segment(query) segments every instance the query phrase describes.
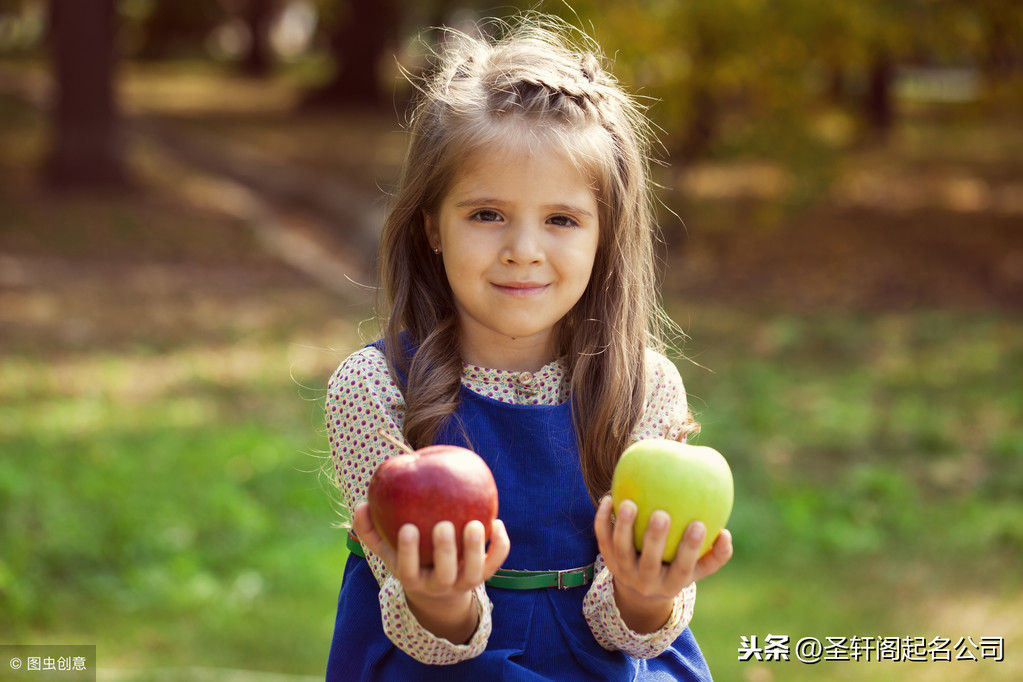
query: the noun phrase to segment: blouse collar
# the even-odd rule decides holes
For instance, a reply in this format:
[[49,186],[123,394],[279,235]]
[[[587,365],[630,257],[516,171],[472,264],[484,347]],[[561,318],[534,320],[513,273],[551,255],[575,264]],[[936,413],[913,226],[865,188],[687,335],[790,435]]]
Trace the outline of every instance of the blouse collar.
[[519,372],[486,368],[463,363],[462,385],[480,395],[503,402],[524,405],[555,405],[565,402],[568,396],[567,367],[562,358],[546,364],[536,372]]

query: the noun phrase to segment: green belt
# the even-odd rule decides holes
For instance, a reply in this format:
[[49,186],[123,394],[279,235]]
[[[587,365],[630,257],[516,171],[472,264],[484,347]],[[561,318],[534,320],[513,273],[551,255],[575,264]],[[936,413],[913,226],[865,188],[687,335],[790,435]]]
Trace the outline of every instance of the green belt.
[[[509,589],[528,589],[551,588],[564,589],[586,585],[592,582],[594,575],[594,565],[590,564],[582,567],[556,571],[528,571],[499,569],[485,584],[491,587]],[[355,533],[349,531],[346,542],[350,552],[365,559],[365,552]]]

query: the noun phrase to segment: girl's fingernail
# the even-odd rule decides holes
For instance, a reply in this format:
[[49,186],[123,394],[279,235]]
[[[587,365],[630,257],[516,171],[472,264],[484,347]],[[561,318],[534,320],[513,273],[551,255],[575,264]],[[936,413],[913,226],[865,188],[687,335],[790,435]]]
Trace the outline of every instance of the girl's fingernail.
[[694,522],[690,526],[688,530],[689,536],[692,540],[701,542],[705,539],[706,533],[706,528],[702,523]]
[[649,526],[658,530],[662,530],[668,527],[670,523],[669,517],[664,512],[655,512],[650,516]]

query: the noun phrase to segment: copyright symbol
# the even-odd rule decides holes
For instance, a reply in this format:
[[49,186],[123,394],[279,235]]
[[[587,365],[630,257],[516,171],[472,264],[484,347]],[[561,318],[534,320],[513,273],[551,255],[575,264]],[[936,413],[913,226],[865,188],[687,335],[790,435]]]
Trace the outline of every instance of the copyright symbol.
[[10,661],[10,667],[15,670],[21,669],[22,661],[18,658],[12,658]]

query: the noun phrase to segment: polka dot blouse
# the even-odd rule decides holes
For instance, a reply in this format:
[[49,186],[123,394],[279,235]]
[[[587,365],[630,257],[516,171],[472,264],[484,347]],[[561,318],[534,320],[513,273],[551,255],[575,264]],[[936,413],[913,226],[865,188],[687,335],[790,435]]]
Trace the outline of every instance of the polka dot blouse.
[[[330,448],[343,498],[349,509],[366,498],[369,480],[379,463],[401,450],[378,435],[380,428],[400,440],[406,402],[389,375],[383,353],[371,345],[358,351],[345,360],[329,380],[325,408]],[[388,572],[381,559],[367,550],[367,559],[381,587],[379,597],[383,628],[390,641],[415,659],[426,664],[451,664],[474,657],[485,649],[491,629],[492,606],[483,585],[473,593],[479,614],[477,630],[467,644],[456,644],[433,635],[418,623],[406,603],[401,583]],[[627,629],[614,603],[612,575],[598,555],[594,579],[583,602],[584,615],[598,644],[609,650],[619,650],[639,659],[659,656],[680,634],[692,618],[696,587],[690,584],[677,598],[670,618],[660,631],[643,635]],[[464,365],[461,384],[478,394],[507,403],[523,405],[557,405],[569,399],[565,363],[556,360],[534,373],[523,373]],[[650,438],[676,438],[681,433],[687,412],[685,392],[677,368],[663,355],[647,351],[647,390],[644,414],[632,433],[635,440]]]

